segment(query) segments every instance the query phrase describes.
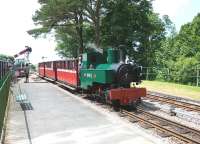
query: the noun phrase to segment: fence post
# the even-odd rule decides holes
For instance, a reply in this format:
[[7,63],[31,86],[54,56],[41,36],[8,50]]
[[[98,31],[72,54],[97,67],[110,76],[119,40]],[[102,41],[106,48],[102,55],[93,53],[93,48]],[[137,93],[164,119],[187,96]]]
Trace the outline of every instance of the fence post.
[[150,79],[149,78],[149,70],[147,66],[146,80]]
[[199,84],[199,68],[197,64],[197,72],[196,83],[197,81],[196,85],[198,88]]
[[170,76],[170,72],[169,68],[166,68],[167,72],[167,79],[169,82]]

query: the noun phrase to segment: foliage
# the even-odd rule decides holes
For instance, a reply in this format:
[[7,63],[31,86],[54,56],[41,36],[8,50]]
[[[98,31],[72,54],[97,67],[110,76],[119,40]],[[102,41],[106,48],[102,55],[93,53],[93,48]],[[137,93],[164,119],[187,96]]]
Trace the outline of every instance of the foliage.
[[144,82],[140,85],[143,87],[146,87],[148,90],[153,91],[158,91],[158,90],[163,93],[168,93],[166,94],[173,95],[183,97],[189,98],[187,97],[189,97],[196,100],[200,100],[200,94],[199,96],[200,91],[200,87],[189,86],[187,85],[177,84],[169,82],[152,81],[142,81]]
[[30,67],[31,71],[35,72],[36,70],[36,65],[30,64]]
[[1,54],[0,55],[0,60],[2,61],[6,61],[13,62],[14,61],[14,57]]
[[74,34],[70,35],[71,33],[68,34],[79,42],[79,52],[82,53],[83,49],[83,38],[82,34],[83,28],[83,9],[85,6],[86,1],[84,0],[39,0],[37,1],[41,4],[41,8],[35,12],[35,16],[34,14],[33,19],[34,23],[42,27],[34,29],[33,30],[29,30],[28,33],[36,37],[42,34],[52,32],[52,30],[60,31],[60,27],[64,27]]
[[153,13],[151,1],[142,0],[138,1],[120,0],[115,0],[117,1],[112,1],[108,4],[107,9],[107,15],[103,19],[102,36],[103,42],[104,47],[110,46],[114,47],[118,47],[123,44],[126,49],[127,53],[136,61],[144,66],[151,66],[155,64],[153,59],[150,58],[154,56],[155,52],[160,46],[160,42],[164,37],[164,33],[165,29],[161,19],[159,19],[157,14]]
[[154,56],[155,52],[160,46],[160,42],[164,37],[164,24],[157,14],[153,13],[152,5],[152,1],[146,0],[115,0],[117,1],[109,0],[48,0],[44,1],[42,0],[38,0],[42,7],[34,13],[36,14],[32,17],[34,22],[41,27],[28,31],[31,35],[37,37],[42,34],[46,34],[50,32],[55,32],[56,39],[58,43],[56,50],[60,53],[59,54],[65,57],[74,57],[78,55],[77,50],[81,53],[85,50],[88,45],[94,43],[97,48],[118,47],[121,45],[124,45],[125,49],[135,60],[144,65],[150,65],[155,64],[155,61],[149,58]]
[[188,23],[182,26],[180,31],[178,34],[174,33],[173,33],[163,41],[162,40],[161,50],[156,53],[157,62],[159,66],[166,67],[170,69],[171,69],[171,76],[170,80],[176,82],[178,82],[186,84],[195,84],[196,82],[196,68],[200,61],[200,30],[199,32],[200,26],[200,14],[198,14],[193,20],[191,23]]
[[[180,32],[177,33],[174,25],[167,15],[165,15],[159,19],[159,15],[153,12],[152,4],[152,0],[37,0],[42,6],[34,13],[33,20],[38,27],[35,29],[30,30],[27,32],[35,37],[45,34],[54,33],[57,43],[56,51],[63,57],[76,57],[84,51],[88,51],[90,47],[105,49],[109,47],[118,48],[123,48],[123,51],[127,53],[134,61],[145,67],[159,67],[159,70],[152,70],[156,74],[150,78],[167,81],[171,81],[191,84],[195,83],[194,77],[195,73],[195,68],[200,60],[200,13],[195,17],[193,21],[182,26]],[[166,77],[166,73],[169,75],[169,71],[171,75]]]
[[175,68],[171,70],[171,81],[178,82],[185,84],[191,84],[196,82],[196,78],[195,80],[196,74],[196,69],[195,71],[196,66],[198,63],[198,61],[194,58],[190,58],[180,57],[180,59],[179,57],[175,63],[173,63],[172,68]]

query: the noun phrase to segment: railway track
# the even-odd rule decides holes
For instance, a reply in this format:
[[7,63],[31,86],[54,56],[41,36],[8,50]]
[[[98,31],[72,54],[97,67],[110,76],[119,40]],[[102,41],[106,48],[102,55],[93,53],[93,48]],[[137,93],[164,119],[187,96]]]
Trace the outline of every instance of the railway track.
[[[131,112],[124,109],[121,109],[119,113],[123,117],[129,118],[130,122],[136,123],[140,123],[142,126],[143,127],[147,129],[155,129],[160,136],[163,137],[174,137],[181,141],[182,142],[184,142],[188,144],[200,144],[200,130],[195,129],[179,123],[162,117],[151,113],[150,112],[145,110],[141,107],[138,107],[136,111]],[[111,105],[106,105],[102,103],[95,101],[95,104],[100,106],[103,108],[113,111],[113,109]]]
[[176,108],[180,108],[185,109],[191,111],[199,112],[200,114],[200,105],[192,103],[179,100],[178,99],[165,96],[164,96],[157,94],[152,93],[148,93],[146,97],[144,99],[152,100],[155,101],[163,103],[172,105],[176,107]]
[[[126,116],[128,116],[131,122],[137,122],[141,123],[144,127],[149,128],[154,128],[158,131],[160,136],[163,137],[174,137],[186,143],[193,144],[200,144],[200,130],[197,130],[186,126],[170,120],[164,118],[153,114],[144,110],[140,108],[138,108],[137,112],[131,112],[124,110],[123,110],[120,112]],[[144,126],[145,125],[147,126]]]
[[[137,122],[143,124],[143,128],[144,126],[147,128],[152,128],[156,129],[156,130],[161,137],[174,137],[186,143],[191,144],[200,144],[200,130],[197,130],[170,120],[164,118],[156,115],[144,110],[143,109],[139,107],[136,112],[130,112],[123,109],[119,112],[123,115],[128,117],[131,122]],[[163,99],[158,96],[152,95],[148,95],[147,98],[148,98],[154,100],[165,102],[171,104],[175,104],[171,101],[175,101],[175,99]],[[192,110],[196,110],[196,108],[188,106],[182,106],[183,104],[184,103],[180,102],[181,104],[175,106],[179,107],[184,108],[182,107]],[[102,105],[100,106],[106,109],[111,109],[110,105],[106,105],[102,103],[96,102],[94,102],[98,105]],[[85,94],[81,94],[80,96],[85,99],[89,100]],[[187,105],[190,104],[191,106],[191,103],[187,103]],[[152,98],[152,97],[156,97],[157,98]]]

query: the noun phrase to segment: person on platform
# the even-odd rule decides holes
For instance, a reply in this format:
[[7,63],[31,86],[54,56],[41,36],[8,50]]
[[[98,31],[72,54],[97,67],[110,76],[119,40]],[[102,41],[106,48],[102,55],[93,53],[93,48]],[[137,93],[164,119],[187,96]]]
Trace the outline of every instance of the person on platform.
[[29,81],[29,64],[26,64],[25,71],[25,73],[26,81],[24,82],[28,83]]

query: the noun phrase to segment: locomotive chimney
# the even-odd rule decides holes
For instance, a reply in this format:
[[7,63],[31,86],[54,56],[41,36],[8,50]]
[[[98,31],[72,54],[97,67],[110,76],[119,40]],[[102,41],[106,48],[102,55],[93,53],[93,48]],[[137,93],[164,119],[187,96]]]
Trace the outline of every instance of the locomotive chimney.
[[124,45],[120,45],[119,48],[119,56],[120,60],[118,61],[122,62],[125,62],[125,50]]
[[118,63],[119,61],[119,51],[117,49],[109,48],[107,51],[107,62],[110,64],[114,63]]

